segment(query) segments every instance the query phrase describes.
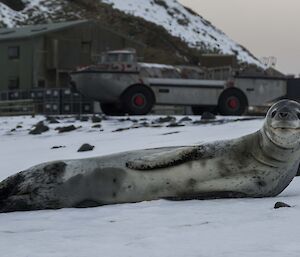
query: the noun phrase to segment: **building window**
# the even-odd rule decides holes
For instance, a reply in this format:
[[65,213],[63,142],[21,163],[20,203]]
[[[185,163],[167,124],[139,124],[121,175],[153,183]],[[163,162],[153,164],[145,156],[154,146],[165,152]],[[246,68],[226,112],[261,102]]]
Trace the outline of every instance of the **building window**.
[[81,43],[82,53],[89,54],[91,51],[91,42],[83,42]]
[[12,60],[15,59],[19,59],[20,55],[20,50],[19,46],[14,46],[12,47],[8,47],[8,58]]
[[10,78],[8,84],[8,89],[11,90],[19,89],[19,78],[13,77],[15,78]]
[[45,88],[45,83],[46,85],[45,80],[41,79],[40,79],[38,81],[38,88]]

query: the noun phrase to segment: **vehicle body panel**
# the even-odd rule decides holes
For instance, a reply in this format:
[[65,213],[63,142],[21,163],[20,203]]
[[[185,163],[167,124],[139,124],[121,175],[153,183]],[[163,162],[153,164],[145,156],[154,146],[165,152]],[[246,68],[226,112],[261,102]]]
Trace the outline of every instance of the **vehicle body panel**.
[[151,78],[146,80],[149,84],[153,91],[156,97],[156,102],[159,104],[167,104],[190,105],[197,105],[201,104],[206,105],[217,105],[219,97],[226,85],[226,81],[199,80],[187,79],[161,79]]
[[103,103],[120,103],[122,94],[129,88],[136,85],[150,87],[155,96],[155,100],[156,104],[164,105],[217,106],[219,102],[221,94],[226,90],[232,88],[240,90],[245,96],[247,100],[247,104],[251,106],[262,106],[283,97],[287,94],[287,82],[285,78],[257,77],[228,77],[228,80],[222,80],[204,79],[205,72],[198,67],[186,67],[158,64],[141,63],[137,62],[136,52],[131,49],[127,50],[111,51],[104,52],[98,64],[71,73],[72,82],[80,93]]
[[76,89],[84,95],[91,98],[104,103],[118,102],[122,93],[131,85],[139,83],[139,77],[138,73],[134,72],[130,73],[117,72],[113,73],[111,72],[89,71],[82,71],[80,72],[74,72],[70,74],[73,82],[76,86]]
[[[89,71],[71,72],[72,81],[76,84],[77,89],[86,96],[104,103],[114,102],[118,102],[123,92],[132,85],[145,85],[151,88],[156,98],[156,103],[164,105],[172,104],[185,105],[217,105],[221,94],[228,86],[226,81],[220,80],[198,80],[190,79],[146,78],[141,77],[138,72],[111,72]],[[286,95],[287,91],[286,79],[245,78],[234,78],[234,87],[239,89],[244,93],[248,100],[249,106],[261,106]]]
[[262,106],[266,103],[269,103],[277,99],[286,95],[287,93],[287,80],[283,78],[240,78],[236,77],[234,81],[236,87],[242,90],[247,97],[250,106]]

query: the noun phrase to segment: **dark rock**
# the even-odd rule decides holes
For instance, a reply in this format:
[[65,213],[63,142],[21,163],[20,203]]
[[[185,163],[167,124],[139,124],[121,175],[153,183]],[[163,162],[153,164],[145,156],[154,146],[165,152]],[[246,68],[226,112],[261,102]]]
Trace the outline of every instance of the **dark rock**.
[[173,131],[175,132],[170,132],[162,134],[163,135],[168,135],[177,134],[181,132],[179,131]]
[[129,118],[123,118],[117,120],[120,122],[130,121],[132,120],[128,117]]
[[154,128],[161,128],[164,126],[160,124],[151,124],[151,126],[149,127]]
[[16,130],[16,128],[14,128],[9,131],[11,132],[15,132]]
[[48,124],[56,124],[60,123],[55,117],[49,116],[45,119],[50,123]]
[[168,116],[164,117],[161,117],[156,120],[154,121],[158,123],[175,122],[176,120],[176,118],[172,116]]
[[197,121],[193,121],[194,126],[195,125],[199,125],[211,123],[209,120],[195,120]]
[[245,118],[240,118],[229,120],[227,121],[230,122],[238,122],[245,121],[249,121],[261,119],[263,118],[251,117],[243,117]]
[[92,116],[91,121],[92,119],[92,123],[100,123],[102,120],[102,118],[98,116],[94,116],[96,115]]
[[55,149],[66,148],[66,146],[54,146],[50,149]]
[[29,134],[34,135],[42,134],[43,133],[49,130],[49,127],[43,124],[45,123],[42,121],[38,122],[34,127],[34,129],[32,129],[29,133]]
[[16,128],[17,129],[23,128],[22,125],[17,125]]
[[63,133],[73,131],[77,129],[79,129],[74,126],[75,125],[72,125],[63,127],[58,127],[54,130],[58,130],[59,133]]
[[92,151],[93,150],[95,146],[93,146],[89,144],[83,144],[78,150],[77,152],[81,152]]
[[287,208],[291,207],[291,206],[283,202],[278,202],[274,205],[274,209],[284,208],[289,207]]
[[147,122],[145,121],[141,123],[138,124],[144,127],[148,127],[151,125]]
[[87,122],[89,119],[89,117],[87,116],[81,116],[80,119],[81,122]]
[[91,127],[93,128],[101,128],[101,124],[96,124]]
[[129,127],[127,128],[120,128],[113,131],[111,132],[120,132],[132,129]]
[[227,121],[223,119],[224,120],[197,120],[192,123],[195,125],[203,125],[208,124],[215,125],[219,125],[227,123],[230,123],[228,122]]
[[216,118],[216,116],[212,113],[208,112],[204,112],[201,117],[201,120],[215,120]]
[[168,125],[166,126],[169,127],[181,127],[186,126],[184,124],[180,124],[175,122],[173,122]]
[[193,120],[189,117],[187,116],[185,117],[184,117],[181,119],[180,120],[178,123],[187,122],[189,122]]

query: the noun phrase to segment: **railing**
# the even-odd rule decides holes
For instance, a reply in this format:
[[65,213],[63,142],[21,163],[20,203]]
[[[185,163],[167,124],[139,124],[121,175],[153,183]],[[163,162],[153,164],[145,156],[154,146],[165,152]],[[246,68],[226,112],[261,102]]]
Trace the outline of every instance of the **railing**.
[[6,113],[15,113],[14,110],[21,110],[24,106],[24,110],[31,105],[30,104],[26,107],[26,103],[31,103],[34,107],[34,112],[36,113],[48,115],[69,114],[82,114],[93,113],[93,101],[84,97],[77,92],[73,92],[68,88],[47,88],[43,89],[17,90],[4,91],[0,91],[0,102],[3,102],[3,111],[0,111],[0,115],[2,115],[1,112]]
[[31,99],[27,99],[23,100],[10,100],[0,101],[0,116],[7,116],[26,115],[35,115],[35,108],[34,101]]
[[224,67],[220,67],[208,68],[206,73],[205,76],[206,79],[219,80],[227,80],[233,77],[234,73],[234,71],[232,67],[230,66],[222,66]]

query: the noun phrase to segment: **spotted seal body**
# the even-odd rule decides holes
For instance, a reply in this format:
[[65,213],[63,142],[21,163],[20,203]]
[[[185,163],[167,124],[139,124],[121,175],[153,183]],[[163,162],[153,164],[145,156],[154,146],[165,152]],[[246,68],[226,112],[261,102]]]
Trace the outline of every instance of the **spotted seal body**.
[[68,207],[90,207],[111,204],[136,202],[148,200],[163,199],[177,200],[234,197],[267,197],[276,196],[288,186],[296,174],[299,163],[300,147],[300,105],[296,102],[284,100],[273,105],[267,115],[263,128],[252,134],[236,139],[211,143],[197,146],[160,148],[127,152],[101,157],[77,160],[58,161],[39,165],[10,177],[0,183],[0,212],[6,212],[22,210],[53,209]]

